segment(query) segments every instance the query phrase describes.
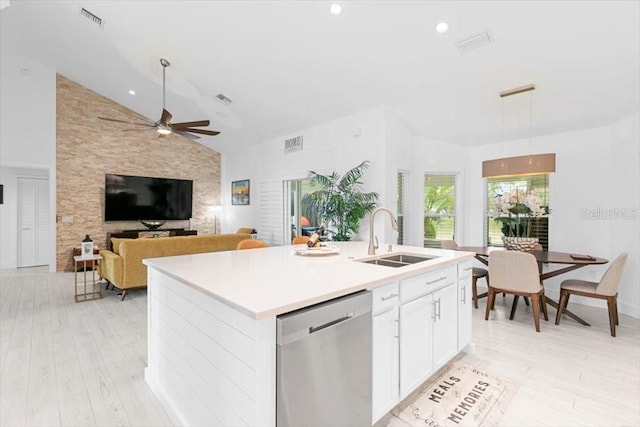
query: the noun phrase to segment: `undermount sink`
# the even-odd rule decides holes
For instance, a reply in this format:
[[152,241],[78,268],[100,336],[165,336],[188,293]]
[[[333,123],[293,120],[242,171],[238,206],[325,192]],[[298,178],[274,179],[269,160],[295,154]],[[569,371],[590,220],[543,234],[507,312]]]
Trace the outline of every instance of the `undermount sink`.
[[390,267],[401,267],[427,261],[438,258],[438,256],[398,253],[379,255],[378,257],[371,259],[356,260],[365,263]]

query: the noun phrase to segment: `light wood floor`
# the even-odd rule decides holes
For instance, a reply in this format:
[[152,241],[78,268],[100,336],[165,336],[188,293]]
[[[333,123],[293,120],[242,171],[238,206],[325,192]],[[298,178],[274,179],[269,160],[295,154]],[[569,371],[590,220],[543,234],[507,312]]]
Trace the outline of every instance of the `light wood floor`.
[[[143,380],[146,360],[146,292],[142,290],[132,292],[123,303],[114,291],[106,291],[104,300],[75,303],[73,297],[73,273],[49,273],[44,269],[0,270],[0,426],[167,426],[172,424]],[[474,311],[474,331],[475,353],[463,356],[464,362],[482,368],[514,384],[516,391],[498,425],[505,426],[640,426],[640,321],[621,314],[617,339],[609,335],[606,310],[572,304],[571,309],[594,325],[589,329],[565,317],[559,326],[542,321],[542,333],[535,333],[531,311],[521,302],[514,321],[507,320],[511,299],[499,297],[490,321],[483,321],[485,299],[481,300],[480,309]],[[389,416],[386,421],[389,426],[405,425],[399,420]],[[555,310],[550,309],[550,317],[555,316]]]

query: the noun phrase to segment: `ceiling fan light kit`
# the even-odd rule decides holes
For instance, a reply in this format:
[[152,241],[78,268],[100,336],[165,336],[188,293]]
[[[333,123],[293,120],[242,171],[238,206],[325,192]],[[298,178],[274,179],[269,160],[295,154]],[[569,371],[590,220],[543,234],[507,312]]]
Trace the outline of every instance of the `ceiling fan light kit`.
[[153,128],[162,136],[174,133],[193,140],[201,138],[195,134],[199,134],[211,136],[217,135],[221,132],[204,129],[197,129],[197,127],[205,127],[210,125],[210,120],[203,120],[175,123],[171,123],[172,115],[166,108],[165,104],[166,100],[166,68],[170,66],[170,62],[164,58],[160,58],[160,63],[163,68],[163,92],[162,96],[163,106],[161,118],[157,121],[148,124],[144,123],[129,122],[127,121],[102,117],[98,119],[139,126],[149,129]]

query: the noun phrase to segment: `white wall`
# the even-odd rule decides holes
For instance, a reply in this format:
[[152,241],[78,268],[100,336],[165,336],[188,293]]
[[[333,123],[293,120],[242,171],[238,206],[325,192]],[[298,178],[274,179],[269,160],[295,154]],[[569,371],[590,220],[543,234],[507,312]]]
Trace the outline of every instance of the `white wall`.
[[[637,123],[635,141],[629,129],[633,127],[633,119],[617,127],[626,137],[618,137],[615,143],[610,126],[547,136],[526,140],[472,147],[469,151],[471,161],[467,170],[467,183],[465,219],[466,245],[482,245],[484,241],[483,222],[485,194],[485,183],[481,176],[481,165],[483,160],[521,155],[556,152],[556,172],[550,176],[550,205],[552,212],[549,218],[549,249],[564,252],[591,254],[612,260],[623,250],[637,253],[638,230],[636,221],[634,242],[628,241],[622,229],[634,221],[628,221],[620,226],[613,226],[610,220],[585,220],[585,210],[634,205],[620,191],[636,192],[635,206],[637,210],[638,178],[638,150]],[[598,281],[606,269],[607,265],[588,267],[545,281],[545,290],[553,299],[558,297],[560,281],[570,278]],[[636,280],[623,284],[620,293],[620,312],[640,317],[637,293],[637,273]],[[619,158],[634,157],[636,161],[627,159],[626,163],[627,171],[619,171]],[[575,297],[576,302],[600,306],[600,301]],[[612,146],[620,146],[620,153],[612,157]],[[619,182],[624,182],[624,188],[620,187]]]
[[419,221],[415,230],[417,240],[411,242],[417,246],[422,246],[424,242],[424,207],[423,203],[424,195],[424,177],[425,173],[434,174],[458,174],[456,185],[456,241],[460,244],[464,243],[466,233],[465,229],[467,225],[464,219],[466,215],[465,202],[466,204],[467,183],[468,149],[458,145],[417,137],[413,157],[413,165],[412,187],[415,188],[412,215]]
[[[365,191],[375,191],[380,193],[380,204],[384,206],[396,201],[386,194],[385,185],[385,107],[378,107],[286,135],[265,141],[245,149],[224,154],[222,158],[222,197],[223,205],[222,224],[223,232],[233,232],[240,227],[257,227],[259,216],[258,189],[261,181],[280,181],[307,177],[309,169],[324,174],[334,171],[342,173],[368,159],[371,163],[363,178]],[[251,191],[251,206],[231,206],[230,186],[231,181],[250,179]],[[284,140],[296,136],[303,136],[303,151],[288,154],[284,154]],[[365,217],[357,239],[368,239],[368,222]],[[384,241],[382,233],[378,233],[380,241]]]
[[[56,163],[56,71],[25,57],[17,56],[3,52],[0,64],[0,148],[0,158],[1,178],[5,193],[5,202],[0,207],[0,246],[1,268],[14,268],[16,264],[17,245],[16,241],[17,221],[16,216],[17,210],[15,194],[16,174],[37,175],[48,175],[50,192],[50,239],[48,251],[50,255],[50,269],[55,272]],[[21,72],[22,68],[28,69],[28,76]]]
[[[364,160],[371,160],[371,167],[364,176],[365,191],[377,191],[380,195],[379,204],[396,212],[396,175],[399,170],[407,171],[409,175],[407,195],[407,215],[405,244],[423,246],[423,178],[425,172],[442,172],[459,174],[458,210],[459,214],[459,234],[463,234],[462,216],[464,205],[465,169],[468,159],[466,148],[455,145],[414,136],[397,115],[386,107],[381,106],[264,142],[245,150],[241,150],[223,155],[222,172],[224,210],[223,217],[223,232],[232,232],[243,226],[256,227],[259,216],[259,207],[257,197],[258,185],[261,180],[281,180],[305,177],[310,169],[324,174],[335,170],[341,173]],[[250,206],[230,206],[230,184],[232,180],[251,179],[252,199]],[[385,214],[376,216],[375,230],[381,246],[387,243],[395,243],[397,236]],[[299,135],[304,136],[304,151],[295,153],[283,154],[284,139]],[[369,217],[363,220],[357,239],[368,241]]]
[[619,299],[620,311],[640,317],[640,163],[640,111],[614,124],[611,129],[612,137],[610,165],[611,177],[611,197],[610,204],[604,208],[609,208],[608,214],[601,214],[598,220],[609,224],[611,236],[610,249],[611,260],[621,252],[628,252],[629,256],[619,289]]
[[[415,175],[414,171],[413,156],[415,138],[403,122],[393,111],[386,109],[385,126],[386,130],[385,137],[385,186],[386,202],[379,205],[389,208],[397,217],[397,172],[402,171],[408,173],[408,178],[405,184],[405,210],[404,225],[405,229],[404,244],[411,245],[421,241],[417,227],[420,223],[414,213],[415,209],[414,202],[419,190],[411,181]],[[375,231],[379,238],[381,249],[384,244],[397,243],[397,233],[392,229],[390,219],[382,213],[375,216]],[[381,236],[385,237],[384,241]]]

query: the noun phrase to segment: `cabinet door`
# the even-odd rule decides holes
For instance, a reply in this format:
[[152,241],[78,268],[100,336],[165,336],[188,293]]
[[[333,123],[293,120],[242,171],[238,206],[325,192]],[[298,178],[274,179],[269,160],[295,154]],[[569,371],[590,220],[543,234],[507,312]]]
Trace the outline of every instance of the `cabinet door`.
[[432,334],[433,325],[432,312],[432,295],[429,294],[400,306],[400,399],[404,398],[432,374],[433,361]]
[[471,275],[465,277],[459,278],[458,285],[458,349],[459,351],[471,343],[472,337],[472,298]]
[[396,306],[373,317],[373,337],[372,382],[373,386],[372,395],[372,422],[373,424],[394,407],[398,401],[399,387],[398,381],[399,369],[398,314],[398,307]]
[[451,359],[457,352],[458,347],[457,343],[458,333],[458,314],[457,287],[455,284],[439,290],[433,294],[435,314],[434,319],[433,337],[434,359],[434,370],[436,370]]

